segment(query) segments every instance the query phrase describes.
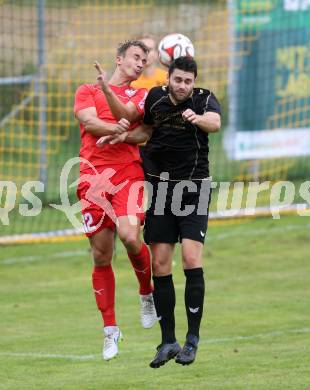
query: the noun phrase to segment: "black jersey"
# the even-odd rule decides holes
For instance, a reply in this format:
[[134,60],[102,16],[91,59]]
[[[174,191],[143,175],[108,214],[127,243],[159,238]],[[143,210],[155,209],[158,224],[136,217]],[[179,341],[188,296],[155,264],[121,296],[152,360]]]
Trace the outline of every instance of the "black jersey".
[[182,117],[182,113],[187,109],[191,109],[197,114],[201,115],[208,111],[215,112],[220,114],[220,106],[215,96],[208,90],[200,88],[194,88],[192,96],[185,101],[176,105],[170,100],[168,87],[165,86],[161,87],[155,87],[150,90],[145,102],[145,106],[144,123],[153,127],[153,132],[151,137],[144,149],[143,157],[145,172],[147,175],[158,176],[163,172],[169,172],[169,179],[179,180],[184,179],[188,180],[203,179],[209,176],[209,167],[208,154],[209,150],[208,139],[208,134],[196,126],[186,121]]

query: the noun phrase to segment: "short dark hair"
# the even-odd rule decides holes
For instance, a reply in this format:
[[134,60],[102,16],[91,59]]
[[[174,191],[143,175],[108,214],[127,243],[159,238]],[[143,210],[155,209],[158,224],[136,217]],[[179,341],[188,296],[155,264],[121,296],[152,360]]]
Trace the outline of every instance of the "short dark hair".
[[124,56],[126,52],[130,47],[135,46],[140,47],[145,54],[147,54],[149,53],[149,49],[148,48],[142,41],[136,40],[128,40],[123,43],[119,44],[117,51],[117,56]]
[[170,76],[176,68],[184,71],[187,72],[193,73],[195,78],[197,77],[197,64],[195,60],[193,58],[185,56],[181,56],[174,60],[173,60],[169,66],[168,74],[170,78]]

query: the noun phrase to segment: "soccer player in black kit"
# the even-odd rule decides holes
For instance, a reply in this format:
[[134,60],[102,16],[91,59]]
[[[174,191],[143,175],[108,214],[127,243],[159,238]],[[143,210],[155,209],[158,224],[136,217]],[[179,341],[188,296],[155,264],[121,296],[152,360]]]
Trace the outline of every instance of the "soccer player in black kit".
[[[148,141],[143,154],[143,160],[146,180],[152,184],[152,189],[149,194],[149,207],[146,213],[144,232],[144,239],[151,247],[154,288],[153,296],[162,334],[162,342],[157,348],[157,353],[149,365],[153,368],[158,368],[174,357],[176,363],[185,365],[190,364],[195,360],[199,339],[199,332],[203,309],[205,288],[202,259],[203,246],[208,222],[208,211],[210,199],[210,185],[208,153],[208,134],[219,131],[221,125],[220,106],[214,94],[206,89],[194,87],[197,71],[197,65],[194,59],[186,57],[180,57],[171,63],[168,73],[169,79],[168,86],[152,88],[146,98],[143,125],[125,134],[107,137],[101,142],[109,142],[115,144],[120,142],[137,143]],[[177,242],[181,242],[183,267],[186,280],[185,289],[185,304],[188,326],[188,330],[183,348],[178,343],[175,336],[175,293],[172,275],[172,263],[174,247]]]

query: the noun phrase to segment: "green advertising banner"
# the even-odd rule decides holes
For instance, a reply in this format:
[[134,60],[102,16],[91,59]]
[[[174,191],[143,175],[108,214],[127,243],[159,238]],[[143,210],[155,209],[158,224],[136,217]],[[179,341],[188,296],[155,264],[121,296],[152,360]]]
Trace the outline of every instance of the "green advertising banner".
[[237,31],[245,31],[249,29],[265,30],[267,29],[276,30],[280,30],[294,28],[300,28],[309,27],[310,21],[310,0],[236,0],[236,25]]
[[[230,88],[230,127],[236,133],[234,157],[238,159],[252,159],[259,158],[310,154],[310,4],[310,0],[239,0],[233,2],[231,9],[234,21],[233,58],[231,62],[232,84]],[[301,139],[297,141],[294,136],[294,129],[303,130]],[[278,148],[279,144],[276,131],[281,142],[285,141],[284,147]]]

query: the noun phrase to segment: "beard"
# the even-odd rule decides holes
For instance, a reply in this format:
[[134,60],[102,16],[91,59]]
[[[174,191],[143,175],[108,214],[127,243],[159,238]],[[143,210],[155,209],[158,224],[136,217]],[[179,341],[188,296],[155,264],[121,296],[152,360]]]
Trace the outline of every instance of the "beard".
[[169,92],[173,98],[174,98],[176,102],[180,103],[188,99],[191,95],[193,91],[193,89],[189,90],[187,93],[181,94],[179,93],[169,86]]

